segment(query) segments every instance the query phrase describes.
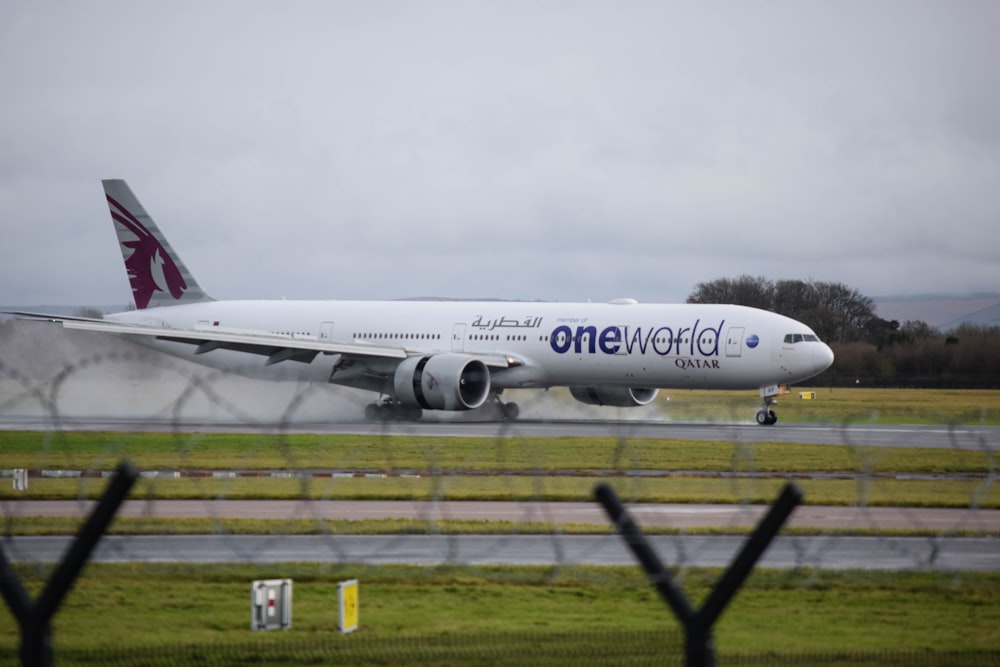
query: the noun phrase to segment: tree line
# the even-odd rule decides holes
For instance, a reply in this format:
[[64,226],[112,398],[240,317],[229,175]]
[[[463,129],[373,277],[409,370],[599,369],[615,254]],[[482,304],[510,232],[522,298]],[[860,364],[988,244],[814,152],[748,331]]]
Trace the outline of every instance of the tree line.
[[858,385],[950,388],[1000,388],[1000,328],[967,323],[947,332],[941,332],[922,321],[885,320],[876,315],[873,299],[841,283],[816,281],[780,280],[745,275],[735,278],[724,278],[698,284],[688,298],[688,303],[720,303],[752,306],[791,317],[808,325],[832,348],[836,356],[833,366],[812,383],[833,386]]

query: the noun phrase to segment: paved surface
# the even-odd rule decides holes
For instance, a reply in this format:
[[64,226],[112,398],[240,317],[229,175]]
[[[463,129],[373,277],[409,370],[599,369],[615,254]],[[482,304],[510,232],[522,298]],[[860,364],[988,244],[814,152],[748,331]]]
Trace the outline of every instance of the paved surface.
[[[401,518],[432,522],[462,519],[493,521],[539,522],[555,524],[593,524],[605,526],[610,522],[597,502],[434,501],[246,500],[130,500],[123,504],[118,516],[129,517],[174,518],[351,520]],[[824,529],[914,529],[950,533],[969,531],[1000,532],[1000,510],[970,509],[861,507],[803,505],[795,509],[788,526]],[[757,525],[768,508],[760,505],[682,504],[632,504],[628,509],[640,525],[683,529],[699,527],[744,527]],[[83,517],[89,514],[95,504],[91,501],[47,500],[0,501],[0,515],[5,517],[30,516],[58,517],[65,516]]]
[[[636,562],[619,536],[512,535],[504,536],[401,535],[397,536],[248,536],[212,535],[208,536],[108,536],[100,541],[92,559],[97,562],[236,562],[249,563],[322,562],[379,564],[402,563],[425,565],[445,564],[574,565],[630,565]],[[778,537],[758,565],[771,568],[807,567],[829,569],[1000,571],[1000,541],[987,538]],[[657,536],[649,539],[667,566],[720,567],[728,565],[746,540],[736,536]],[[17,537],[0,539],[0,544],[15,562],[50,562],[58,560],[66,550],[70,537]]]
[[[364,422],[312,422],[251,424],[228,422],[125,420],[68,419],[59,421],[58,428],[68,430],[292,433],[358,434],[389,437],[400,435],[440,437],[559,437],[671,438],[682,440],[740,442],[783,442],[890,447],[942,448],[1000,452],[1000,427],[980,426],[891,426],[866,424],[860,421],[837,424],[778,424],[768,428],[751,423],[691,423],[664,421],[620,421],[592,420],[519,421],[511,423],[471,422],[372,423]],[[0,417],[0,430],[51,430],[54,424],[48,420]]]

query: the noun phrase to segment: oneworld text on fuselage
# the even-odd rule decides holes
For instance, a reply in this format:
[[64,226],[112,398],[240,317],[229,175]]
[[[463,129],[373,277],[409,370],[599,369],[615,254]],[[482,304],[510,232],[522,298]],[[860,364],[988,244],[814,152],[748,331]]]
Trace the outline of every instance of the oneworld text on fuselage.
[[699,318],[692,326],[673,327],[667,326],[608,326],[601,329],[593,325],[579,325],[574,328],[567,325],[557,326],[551,333],[549,341],[552,350],[557,353],[592,354],[602,353],[609,355],[655,354],[660,356],[677,355],[715,357],[719,356],[719,343],[725,320],[720,321],[717,327],[702,326]]

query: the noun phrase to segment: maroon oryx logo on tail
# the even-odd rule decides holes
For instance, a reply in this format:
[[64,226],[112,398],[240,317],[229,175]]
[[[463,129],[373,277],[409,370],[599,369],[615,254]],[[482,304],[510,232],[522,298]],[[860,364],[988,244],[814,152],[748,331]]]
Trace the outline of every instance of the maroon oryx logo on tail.
[[129,241],[121,241],[122,247],[131,250],[131,254],[124,260],[137,309],[146,309],[155,291],[169,292],[174,299],[179,299],[186,289],[187,285],[175,263],[157,239],[123,206],[109,195],[106,195],[113,220],[126,227],[137,239]]

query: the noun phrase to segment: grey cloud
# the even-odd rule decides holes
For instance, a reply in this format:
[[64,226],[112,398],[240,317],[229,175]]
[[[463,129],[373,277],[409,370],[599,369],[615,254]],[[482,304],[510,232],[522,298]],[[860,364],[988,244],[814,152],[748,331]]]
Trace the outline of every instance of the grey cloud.
[[126,177],[210,293],[227,297],[380,298],[425,295],[565,299],[634,297],[647,301],[683,299],[698,281],[743,274],[841,281],[870,294],[997,290],[1000,259],[992,241],[1000,207],[996,39],[1000,10],[989,2],[904,2],[876,3],[450,3],[296,3],[294,12],[274,2],[5,4],[0,10],[0,78],[6,104],[0,107],[0,214],[6,237],[0,256],[0,303],[114,303],[128,294],[100,193],[99,178]]

